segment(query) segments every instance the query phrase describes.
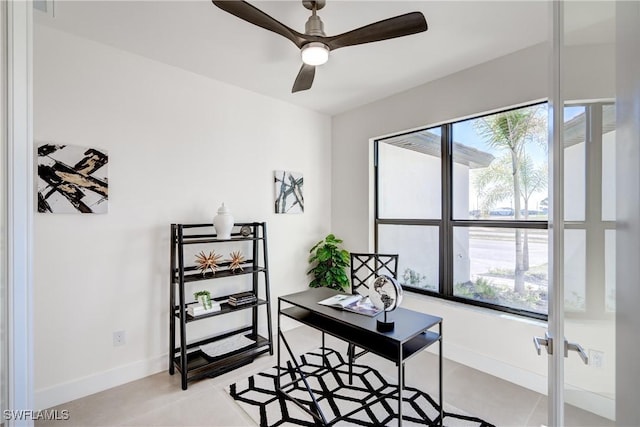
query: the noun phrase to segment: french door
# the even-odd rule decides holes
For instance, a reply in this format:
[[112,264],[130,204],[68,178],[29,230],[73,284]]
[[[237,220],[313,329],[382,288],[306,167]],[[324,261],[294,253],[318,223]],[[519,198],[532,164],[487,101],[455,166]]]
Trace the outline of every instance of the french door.
[[546,337],[534,337],[534,343],[539,353],[548,357],[549,375],[548,423],[553,426],[568,425],[615,425],[615,260],[616,174],[615,170],[616,136],[615,91],[615,2],[552,2],[552,25],[551,89],[549,106],[550,175],[549,198],[549,256],[550,294],[548,330]]

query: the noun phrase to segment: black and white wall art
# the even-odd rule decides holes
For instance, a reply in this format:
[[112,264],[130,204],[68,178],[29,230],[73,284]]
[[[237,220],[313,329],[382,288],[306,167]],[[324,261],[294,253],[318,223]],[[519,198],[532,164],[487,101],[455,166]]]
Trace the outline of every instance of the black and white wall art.
[[69,145],[58,145],[48,143],[37,146],[37,198],[38,212],[49,213],[106,213],[108,205],[108,155],[105,150]]
[[289,171],[275,171],[274,175],[275,189],[275,213],[290,214],[299,214],[304,212],[303,183],[303,174]]

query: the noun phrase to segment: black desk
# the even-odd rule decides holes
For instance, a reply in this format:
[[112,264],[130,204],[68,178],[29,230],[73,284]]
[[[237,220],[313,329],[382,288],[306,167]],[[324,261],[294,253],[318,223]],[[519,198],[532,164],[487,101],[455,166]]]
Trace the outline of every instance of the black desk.
[[[440,424],[443,416],[442,406],[443,402],[442,383],[442,318],[401,308],[388,313],[386,319],[395,321],[395,329],[390,332],[377,332],[376,327],[376,318],[337,309],[318,304],[317,302],[330,297],[340,292],[325,288],[318,288],[278,297],[278,327],[277,364],[280,368],[280,342],[284,343],[293,360],[294,355],[281,329],[280,317],[285,316],[323,332],[323,348],[324,346],[324,332],[398,364],[398,425],[402,425],[402,392],[404,385],[404,362],[422,350],[435,342],[439,342],[439,390]],[[326,425],[330,425],[340,420],[326,420],[310,389],[302,372],[298,370],[318,411],[317,415],[309,411],[292,398],[288,397],[316,419]],[[286,395],[278,382],[278,391]],[[437,326],[438,332],[428,330]],[[282,308],[282,303],[286,303],[290,307]],[[281,375],[278,370],[278,380]]]

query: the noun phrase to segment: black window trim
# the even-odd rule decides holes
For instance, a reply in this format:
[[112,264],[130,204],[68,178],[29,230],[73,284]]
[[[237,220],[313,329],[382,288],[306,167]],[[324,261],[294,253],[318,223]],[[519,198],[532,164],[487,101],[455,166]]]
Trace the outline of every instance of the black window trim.
[[[548,315],[541,313],[455,296],[453,292],[453,232],[455,227],[473,227],[478,226],[494,228],[548,229],[548,222],[536,220],[453,220],[453,179],[452,175],[453,161],[452,149],[453,145],[453,128],[454,124],[476,119],[487,116],[537,105],[544,105],[547,101],[542,101],[474,116],[434,126],[429,126],[381,138],[374,140],[374,225],[374,245],[376,252],[379,246],[378,231],[379,225],[389,224],[396,225],[415,225],[438,226],[440,239],[439,276],[439,292],[405,286],[406,291],[461,303],[541,320],[548,320]],[[437,128],[441,129],[441,167],[442,207],[440,219],[429,219],[379,218],[379,143],[391,138]]]
[[[374,228],[374,247],[378,251],[378,229],[381,224],[439,226],[440,243],[439,272],[439,292],[418,288],[406,287],[407,291],[434,297],[535,319],[547,321],[549,315],[460,297],[453,295],[453,264],[452,253],[453,231],[455,227],[471,227],[537,229],[548,229],[548,222],[536,220],[483,220],[453,219],[452,210],[453,197],[452,172],[453,158],[452,154],[453,140],[452,129],[455,124],[495,114],[547,103],[547,100],[481,114],[463,119],[392,135],[374,140],[374,209],[375,213]],[[441,129],[441,143],[442,210],[440,219],[425,219],[379,218],[379,184],[378,151],[379,143],[391,138],[437,128]],[[592,291],[587,288],[585,311],[566,311],[565,316],[569,318],[613,318],[613,314],[604,310],[604,297],[591,298]],[[615,230],[615,221],[592,218],[589,209],[585,205],[585,220],[581,221],[568,220],[563,223],[566,230],[587,230],[589,223],[596,221],[601,230]],[[584,106],[587,119],[589,122],[593,114],[601,117],[603,105],[614,105],[614,102],[601,101],[599,102],[578,102],[570,106]],[[591,124],[587,124],[586,133],[598,131],[601,136],[601,129],[591,129]],[[591,175],[589,159],[584,166],[587,176]],[[591,156],[589,141],[585,141],[586,156]],[[590,179],[601,179],[602,171],[596,172],[596,177]],[[594,110],[600,109],[599,113]]]

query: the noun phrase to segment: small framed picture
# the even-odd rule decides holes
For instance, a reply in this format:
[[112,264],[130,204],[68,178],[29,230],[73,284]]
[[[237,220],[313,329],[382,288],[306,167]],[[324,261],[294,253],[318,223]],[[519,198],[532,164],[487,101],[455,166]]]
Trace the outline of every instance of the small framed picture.
[[304,212],[303,181],[303,177],[302,173],[287,171],[274,171],[275,197],[275,213],[282,214],[300,214]]

